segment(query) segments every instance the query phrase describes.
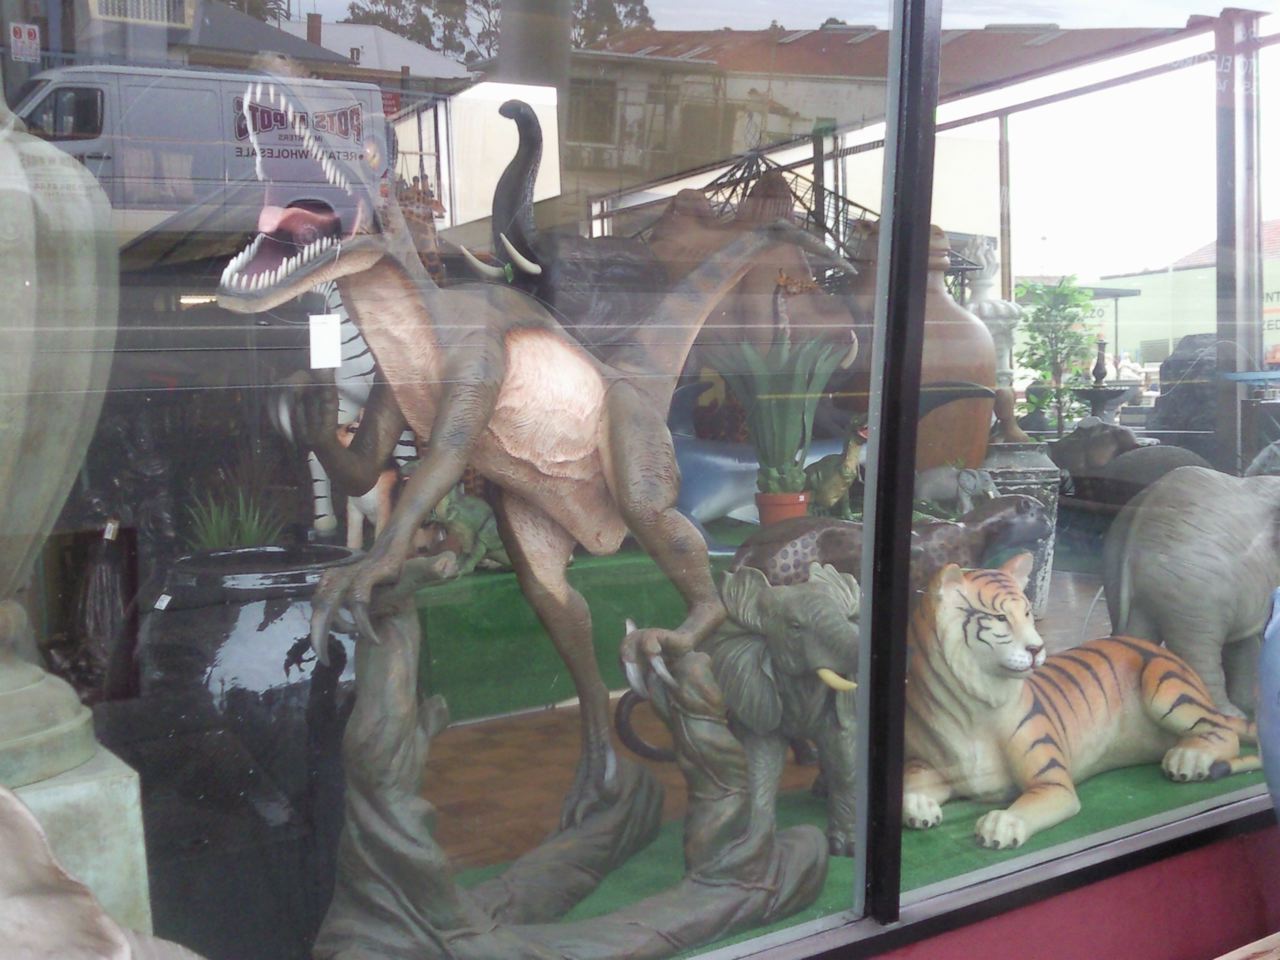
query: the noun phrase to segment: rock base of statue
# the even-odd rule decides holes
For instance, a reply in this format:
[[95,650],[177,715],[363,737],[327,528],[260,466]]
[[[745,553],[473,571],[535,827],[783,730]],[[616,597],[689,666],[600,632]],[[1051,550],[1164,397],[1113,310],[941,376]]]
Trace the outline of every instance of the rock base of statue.
[[[1048,455],[1048,445],[1044,443],[991,443],[982,468],[989,471],[999,494],[1024,494],[1032,497],[1043,505],[1049,521],[1056,528],[1061,471]],[[1050,590],[1056,535],[1052,533],[1040,542],[1034,553],[1034,564],[1026,590],[1035,618],[1045,615]]]
[[346,820],[340,844],[335,895],[312,954],[319,960],[377,955],[460,960],[548,960],[570,956],[583,960],[667,957],[734,932],[777,920],[814,902],[826,878],[827,842],[820,829],[808,825],[779,832],[753,816],[744,749],[729,731],[725,707],[705,654],[689,653],[671,666],[678,685],[655,696],[655,705],[672,729],[681,769],[689,785],[690,809],[684,828],[685,871],[664,891],[602,917],[558,924],[557,920],[656,835],[661,815],[661,789],[645,769],[619,758],[616,799],[519,858],[499,877],[465,890],[455,884],[447,857],[430,835],[436,812],[427,800],[426,761],[432,740],[448,725],[447,709],[441,697],[420,698],[418,689],[419,621],[412,603],[413,570],[407,568],[398,586],[375,599],[374,624],[382,643],[358,643],[356,658],[357,701],[345,732]]
[[150,934],[152,926],[141,804],[140,781],[136,772],[109,751],[100,748],[90,761],[63,773],[15,790],[16,795],[29,808],[44,829],[51,848],[64,868],[88,887],[108,915],[124,928]]

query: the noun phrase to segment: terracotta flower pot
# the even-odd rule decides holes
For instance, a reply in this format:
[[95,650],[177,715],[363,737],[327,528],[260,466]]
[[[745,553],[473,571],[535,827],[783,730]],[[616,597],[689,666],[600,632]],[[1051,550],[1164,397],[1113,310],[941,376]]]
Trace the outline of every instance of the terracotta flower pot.
[[766,526],[783,520],[808,515],[808,492],[802,492],[766,493],[756,493],[755,498],[759,512],[761,525]]

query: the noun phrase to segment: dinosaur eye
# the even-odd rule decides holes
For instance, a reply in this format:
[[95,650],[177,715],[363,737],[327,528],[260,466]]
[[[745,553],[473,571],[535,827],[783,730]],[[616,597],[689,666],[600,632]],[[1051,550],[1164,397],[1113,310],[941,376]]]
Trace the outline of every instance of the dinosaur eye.
[[795,618],[791,618],[788,622],[788,626],[792,629],[798,630],[798,629],[802,628],[803,624],[800,620]]
[[1008,623],[1008,618],[1006,614],[991,613],[989,615],[992,619],[1002,623]]

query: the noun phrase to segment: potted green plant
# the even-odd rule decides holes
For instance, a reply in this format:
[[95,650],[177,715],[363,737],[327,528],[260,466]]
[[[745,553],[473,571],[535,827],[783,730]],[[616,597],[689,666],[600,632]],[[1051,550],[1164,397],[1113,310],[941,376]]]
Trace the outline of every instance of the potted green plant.
[[1040,397],[1027,400],[1032,409],[1047,409],[1052,412],[1058,439],[1063,436],[1065,423],[1082,411],[1083,405],[1070,391],[1069,380],[1076,378],[1080,369],[1092,356],[1096,336],[1085,325],[1085,312],[1092,299],[1092,290],[1078,286],[1074,276],[1066,276],[1056,284],[1022,283],[1017,288],[1017,302],[1025,308],[1020,330],[1023,345],[1016,354],[1019,363],[1038,372],[1044,387]]
[[767,354],[760,351],[754,344],[743,342],[715,350],[712,363],[746,411],[748,434],[758,456],[757,499],[762,525],[807,513],[806,477],[804,469],[811,440],[815,410],[830,377],[844,355],[833,343],[810,338],[793,345],[788,332],[780,329]]

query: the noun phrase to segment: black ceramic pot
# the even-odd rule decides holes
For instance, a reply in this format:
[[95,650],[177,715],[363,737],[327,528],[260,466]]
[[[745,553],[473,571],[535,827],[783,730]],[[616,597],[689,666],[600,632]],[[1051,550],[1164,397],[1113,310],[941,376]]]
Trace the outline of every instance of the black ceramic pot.
[[342,547],[316,544],[291,547],[260,547],[193,554],[175,561],[140,628],[137,656],[140,697],[103,705],[97,715],[99,736],[141,772],[156,932],[212,958],[285,958],[309,956],[310,943],[331,894],[334,853],[342,816],[341,734],[354,692],[351,637],[334,637],[329,666],[318,666],[309,647],[310,599],[324,570],[351,562],[360,554]]

